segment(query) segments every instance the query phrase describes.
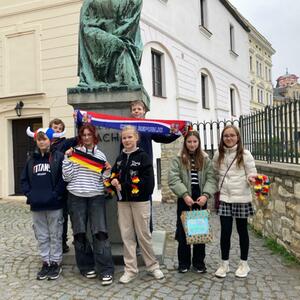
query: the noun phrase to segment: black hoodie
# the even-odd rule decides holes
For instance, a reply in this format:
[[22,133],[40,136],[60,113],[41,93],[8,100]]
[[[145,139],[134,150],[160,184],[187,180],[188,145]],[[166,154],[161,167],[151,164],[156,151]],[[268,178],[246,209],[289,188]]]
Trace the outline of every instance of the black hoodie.
[[122,197],[122,201],[146,201],[150,200],[151,194],[153,193],[154,185],[154,175],[152,162],[148,154],[143,150],[139,148],[135,151],[129,154],[127,154],[122,151],[115,163],[112,169],[112,175],[111,179],[116,178],[118,179],[121,185],[122,189],[121,193]]

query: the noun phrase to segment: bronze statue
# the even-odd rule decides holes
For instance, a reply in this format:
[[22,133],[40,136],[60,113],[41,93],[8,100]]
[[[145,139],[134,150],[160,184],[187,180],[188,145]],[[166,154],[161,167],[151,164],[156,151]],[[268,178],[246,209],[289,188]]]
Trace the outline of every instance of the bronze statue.
[[110,88],[135,90],[142,87],[142,81],[139,67],[142,54],[142,44],[140,34],[139,23],[142,6],[142,0],[84,0],[81,10],[80,18],[79,49],[78,76],[81,78],[77,88],[81,89],[90,88],[95,89]]

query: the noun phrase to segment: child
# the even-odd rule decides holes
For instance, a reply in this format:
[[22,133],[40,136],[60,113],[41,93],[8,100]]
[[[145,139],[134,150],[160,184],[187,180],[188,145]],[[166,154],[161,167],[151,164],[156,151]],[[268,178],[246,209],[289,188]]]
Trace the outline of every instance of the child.
[[[170,143],[176,140],[179,136],[174,134],[164,135],[157,133],[140,133],[139,136],[138,146],[141,148],[148,154],[151,161],[153,164],[153,152],[152,141],[159,143]],[[138,118],[145,119],[146,109],[144,102],[140,100],[136,100],[136,101],[131,102],[130,107],[131,105],[131,116],[134,118]],[[151,234],[153,232],[152,211],[152,197],[150,200],[151,206],[150,227]]]
[[157,279],[161,279],[165,276],[160,270],[158,261],[156,260],[152,245],[152,237],[149,229],[150,213],[150,199],[154,186],[154,176],[152,162],[146,152],[137,147],[138,139],[138,134],[134,126],[125,126],[121,133],[121,138],[124,148],[117,160],[112,170],[111,183],[116,189],[118,196],[118,218],[121,235],[124,246],[124,255],[125,271],[119,280],[120,283],[126,284],[136,278],[138,273],[136,252],[137,240],[148,272]]
[[[73,149],[66,151],[66,155],[63,163],[63,179],[68,182],[67,189],[69,191],[68,202],[68,208],[71,220],[74,238],[75,255],[78,268],[83,276],[87,278],[95,278],[97,274],[101,277],[102,285],[110,285],[113,281],[113,277],[114,269],[110,244],[108,236],[106,220],[106,200],[104,194],[104,189],[103,178],[107,176],[109,178],[110,174],[109,170],[110,166],[106,161],[106,156],[97,147],[98,139],[98,135],[95,127],[89,123],[80,128],[78,136],[78,145],[75,149],[79,150],[85,154],[83,161],[87,162],[91,161],[92,164],[100,160],[106,162],[106,170],[103,174],[88,168],[78,163],[73,162],[68,157],[72,155]],[[92,248],[87,236],[89,229],[92,234]]]
[[53,280],[59,277],[62,270],[61,266],[62,256],[62,246],[63,214],[62,210],[63,204],[62,199],[62,195],[65,189],[65,184],[62,178],[62,166],[63,154],[58,152],[50,153],[50,140],[55,136],[59,137],[59,134],[55,134],[52,129],[40,129],[34,134],[28,129],[28,135],[35,138],[37,146],[36,150],[28,160],[21,176],[21,184],[22,190],[27,198],[27,202],[30,206],[32,213],[33,227],[38,244],[40,253],[43,263],[41,270],[37,274],[37,279],[40,280],[48,279]]
[[[51,140],[51,145],[50,150],[52,154],[54,151],[58,151],[64,154],[69,148],[77,146],[77,138],[71,138],[67,139],[64,137],[60,137],[62,138],[55,138]],[[63,247],[63,253],[67,253],[69,251],[69,247],[67,244],[68,219],[67,203],[67,200],[68,194],[66,189],[65,191],[62,198],[63,204],[63,216],[64,220],[63,227],[62,239]],[[57,133],[61,133],[65,132],[65,125],[63,121],[60,119],[56,118],[52,120],[51,120],[49,124],[49,128],[51,128]]]
[[254,159],[248,150],[244,150],[238,129],[232,125],[228,125],[222,131],[220,143],[218,151],[214,154],[213,162],[214,168],[217,173],[220,191],[220,206],[218,210],[221,224],[221,237],[220,241],[221,247],[222,263],[214,275],[218,277],[224,278],[229,270],[229,259],[230,243],[232,228],[233,218],[236,218],[236,225],[239,236],[240,246],[240,255],[241,261],[235,273],[236,277],[246,277],[250,269],[247,262],[249,247],[249,238],[247,226],[247,217],[253,214],[253,208],[251,204],[252,197],[250,187],[255,181],[255,177],[257,173]]
[[177,211],[176,239],[178,242],[178,258],[179,264],[178,269],[179,273],[185,273],[189,270],[191,263],[197,273],[206,273],[205,258],[205,244],[199,244],[193,245],[193,257],[191,262],[191,247],[186,242],[186,237],[180,217],[182,212],[192,209],[207,209],[207,202],[216,191],[216,182],[212,165],[207,155],[202,151],[199,133],[195,131],[188,131],[185,136],[182,150],[180,154],[172,161],[169,173],[169,185],[171,190],[178,196]]

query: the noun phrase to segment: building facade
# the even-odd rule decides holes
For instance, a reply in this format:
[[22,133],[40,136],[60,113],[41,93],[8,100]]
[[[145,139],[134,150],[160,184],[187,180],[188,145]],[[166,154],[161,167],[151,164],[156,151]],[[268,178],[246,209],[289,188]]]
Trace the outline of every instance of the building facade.
[[[141,69],[145,87],[151,99],[151,110],[146,116],[150,118],[183,119],[192,121],[235,118],[250,111],[248,27],[244,22],[225,0],[194,0],[186,2],[179,0],[145,0],[143,8],[141,22],[141,30],[144,47]],[[67,88],[76,86],[78,82],[77,73],[78,38],[79,14],[82,0],[43,0],[37,1],[15,0],[13,4],[0,3],[0,113],[1,139],[3,143],[0,152],[0,198],[19,193],[18,182],[19,174],[24,164],[29,143],[25,130],[28,125],[35,129],[41,126],[46,127],[52,118],[58,117],[64,120],[67,126],[67,136],[72,136],[74,132],[71,106],[67,105]],[[159,144],[154,144],[155,165],[160,156],[161,148]]]

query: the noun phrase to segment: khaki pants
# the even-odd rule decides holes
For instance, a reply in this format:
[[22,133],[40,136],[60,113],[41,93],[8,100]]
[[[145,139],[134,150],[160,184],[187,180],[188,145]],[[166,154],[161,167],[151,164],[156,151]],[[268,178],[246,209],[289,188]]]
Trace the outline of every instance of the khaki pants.
[[138,273],[136,251],[137,243],[136,238],[140,247],[142,256],[145,264],[148,271],[152,271],[159,268],[158,260],[156,260],[152,245],[152,237],[149,229],[150,215],[150,201],[138,202],[120,202],[118,204],[118,218],[121,235],[123,242],[123,246],[125,269],[126,272],[132,275]]

